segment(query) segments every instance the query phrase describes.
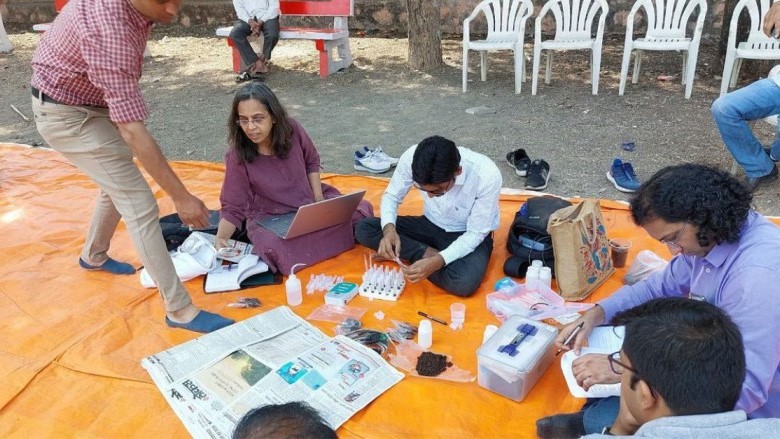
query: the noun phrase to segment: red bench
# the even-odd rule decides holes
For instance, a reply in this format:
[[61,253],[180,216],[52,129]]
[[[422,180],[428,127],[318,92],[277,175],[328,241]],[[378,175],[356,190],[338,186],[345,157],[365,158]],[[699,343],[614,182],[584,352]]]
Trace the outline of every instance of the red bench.
[[[54,0],[54,6],[55,12],[59,14],[64,6],[67,4],[68,0]],[[39,32],[44,32],[50,28],[51,23],[44,23],[38,24],[33,25],[33,30]]]
[[[310,16],[333,17],[333,26],[329,28],[281,27],[279,39],[299,39],[314,40],[315,46],[319,53],[319,71],[320,77],[325,77],[352,64],[352,59],[349,44],[348,17],[354,15],[354,0],[280,0],[280,8],[283,16]],[[218,28],[215,35],[228,38],[227,44],[232,48],[233,71],[237,73],[243,70],[240,56],[229,36],[232,26]],[[333,52],[334,48],[339,58],[334,57]]]

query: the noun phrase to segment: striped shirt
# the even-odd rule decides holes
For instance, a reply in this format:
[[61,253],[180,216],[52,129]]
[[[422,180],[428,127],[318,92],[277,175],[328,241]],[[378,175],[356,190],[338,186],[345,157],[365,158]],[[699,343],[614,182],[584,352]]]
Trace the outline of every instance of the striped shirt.
[[43,34],[32,61],[33,72],[30,84],[52,98],[67,105],[108,107],[111,121],[117,123],[143,121],[149,116],[138,82],[142,71],[143,55],[153,22],[131,6],[128,0],[71,0],[53,22],[52,28]]
[[[461,172],[456,178],[452,188],[441,197],[429,197],[425,192],[421,191],[424,207],[424,216],[437,226],[448,232],[465,232],[440,253],[446,264],[472,253],[489,233],[497,229],[499,224],[499,197],[502,184],[501,172],[490,158],[463,147],[459,147]],[[381,200],[381,226],[396,223],[398,207],[413,186],[412,169],[412,161],[417,145],[410,148],[401,155],[395,171]]]

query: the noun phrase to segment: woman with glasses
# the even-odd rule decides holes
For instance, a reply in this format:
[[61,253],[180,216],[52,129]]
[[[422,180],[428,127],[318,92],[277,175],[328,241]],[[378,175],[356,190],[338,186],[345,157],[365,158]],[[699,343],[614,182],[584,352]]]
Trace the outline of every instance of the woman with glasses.
[[[780,321],[777,311],[780,307],[780,228],[751,208],[752,190],[727,173],[704,165],[686,164],[662,169],[640,187],[630,205],[633,220],[652,237],[665,244],[674,256],[665,269],[631,286],[624,286],[611,296],[601,301],[579,319],[562,330],[557,340],[558,347],[579,352],[594,326],[610,321],[616,313],[658,297],[681,297],[705,301],[724,310],[739,325],[744,338],[747,372],[736,408],[744,411],[752,418],[780,417]],[[537,427],[550,434],[541,437],[570,437],[583,433],[598,433],[613,422],[619,407],[619,399],[615,397],[587,402],[583,412],[553,416],[538,421]],[[585,355],[573,362],[573,373],[585,390],[594,384],[616,383],[620,378],[611,371],[606,355]],[[583,322],[583,327],[570,346],[563,346],[564,341],[577,325]]]
[[221,207],[216,246],[225,247],[230,236],[244,225],[256,253],[276,272],[289,273],[292,266],[298,263],[313,264],[332,257],[354,246],[354,224],[360,219],[373,216],[373,209],[368,201],[362,200],[349,223],[338,225],[292,239],[283,239],[257,224],[257,220],[263,217],[294,212],[301,206],[341,195],[337,189],[320,181],[320,157],[313,142],[299,122],[289,117],[273,92],[263,83],[253,81],[240,88],[235,95],[228,120],[228,151],[225,157],[226,172],[220,197]]

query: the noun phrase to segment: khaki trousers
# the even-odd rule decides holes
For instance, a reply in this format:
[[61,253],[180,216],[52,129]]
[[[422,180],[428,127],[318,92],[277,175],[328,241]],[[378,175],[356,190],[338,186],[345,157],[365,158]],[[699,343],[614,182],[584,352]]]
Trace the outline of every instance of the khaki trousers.
[[192,303],[189,295],[176,274],[171,258],[165,246],[159,221],[159,209],[151,189],[134,162],[132,153],[120,134],[117,127],[109,118],[108,109],[95,107],[62,105],[45,102],[33,97],[32,106],[38,131],[47,143],[92,179],[100,188],[90,226],[81,258],[90,265],[100,265],[106,261],[111,239],[120,219],[124,220],[142,262],[157,285],[165,303],[166,312],[176,312]]

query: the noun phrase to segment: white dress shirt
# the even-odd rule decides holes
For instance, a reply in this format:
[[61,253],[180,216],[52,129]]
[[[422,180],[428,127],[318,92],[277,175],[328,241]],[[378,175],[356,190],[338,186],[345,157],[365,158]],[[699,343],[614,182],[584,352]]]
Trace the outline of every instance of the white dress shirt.
[[[489,233],[497,229],[499,224],[499,196],[502,185],[501,172],[490,158],[463,147],[458,147],[461,158],[460,164],[462,171],[456,178],[454,186],[441,197],[430,197],[426,192],[421,191],[424,204],[424,216],[437,226],[448,232],[465,232],[448,247],[439,252],[446,265],[469,254],[482,242]],[[417,146],[415,144],[402,154],[393,175],[381,201],[381,226],[396,223],[398,207],[413,186],[412,169],[412,159]]]
[[256,18],[264,22],[275,18],[280,15],[280,7],[279,0],[233,0],[233,3],[238,19],[247,23],[251,19]]

